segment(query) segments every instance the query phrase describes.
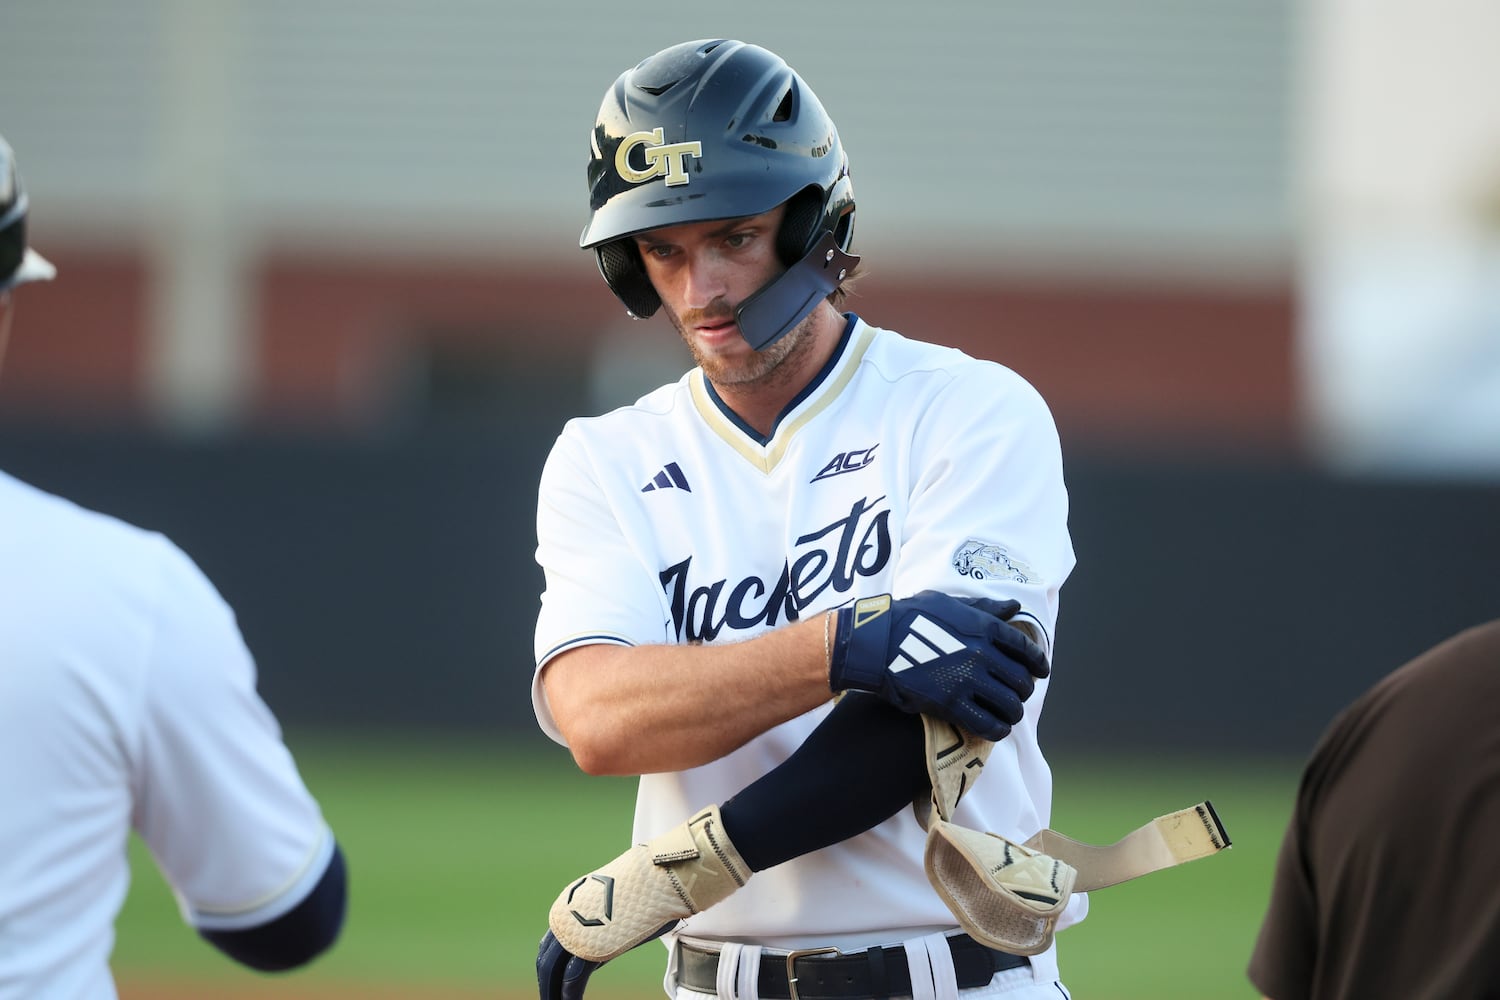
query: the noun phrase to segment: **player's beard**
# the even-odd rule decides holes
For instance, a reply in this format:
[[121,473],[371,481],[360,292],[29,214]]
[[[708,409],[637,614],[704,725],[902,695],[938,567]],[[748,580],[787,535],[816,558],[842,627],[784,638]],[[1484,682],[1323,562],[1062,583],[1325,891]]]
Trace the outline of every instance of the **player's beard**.
[[801,368],[796,362],[815,348],[815,339],[808,334],[813,321],[811,316],[803,319],[793,329],[763,350],[738,353],[729,358],[707,352],[699,347],[691,331],[700,323],[734,319],[734,312],[723,299],[717,299],[704,309],[690,311],[678,317],[668,306],[665,311],[689,349],[696,363],[713,385],[743,389],[770,386],[795,377]]

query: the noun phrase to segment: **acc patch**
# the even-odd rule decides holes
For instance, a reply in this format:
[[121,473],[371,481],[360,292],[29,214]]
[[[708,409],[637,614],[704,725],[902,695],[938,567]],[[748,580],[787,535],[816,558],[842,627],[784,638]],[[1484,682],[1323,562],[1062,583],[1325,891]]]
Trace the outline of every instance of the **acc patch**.
[[952,564],[959,573],[976,580],[993,579],[1006,579],[1021,583],[1029,583],[1036,579],[1036,573],[1028,565],[1011,555],[1004,546],[975,539],[968,539],[953,553]]

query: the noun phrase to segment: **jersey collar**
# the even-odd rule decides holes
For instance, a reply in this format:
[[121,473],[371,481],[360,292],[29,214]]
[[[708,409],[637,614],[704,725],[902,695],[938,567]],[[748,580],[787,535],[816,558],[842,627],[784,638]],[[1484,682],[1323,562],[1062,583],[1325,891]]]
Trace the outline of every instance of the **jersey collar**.
[[853,312],[846,314],[847,322],[837,347],[825,365],[777,418],[769,434],[763,437],[742,420],[722,399],[699,368],[690,373],[689,386],[694,406],[707,425],[747,460],[769,474],[779,463],[796,433],[834,400],[852,378],[874,335],[874,330]]

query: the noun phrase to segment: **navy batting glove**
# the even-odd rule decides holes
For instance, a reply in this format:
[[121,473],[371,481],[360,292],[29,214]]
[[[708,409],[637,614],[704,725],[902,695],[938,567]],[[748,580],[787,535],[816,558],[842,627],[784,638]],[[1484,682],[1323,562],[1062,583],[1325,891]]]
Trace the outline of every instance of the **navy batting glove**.
[[582,1000],[587,982],[592,973],[604,963],[585,960],[573,955],[565,949],[549,929],[541,941],[536,962],[540,1000]]
[[[584,959],[569,953],[549,928],[540,942],[536,964],[540,1000],[582,1000],[590,976],[606,962]],[[666,923],[641,944],[657,939],[681,922],[675,919]]]
[[1023,702],[1034,692],[1035,680],[1046,677],[1050,669],[1043,651],[1028,636],[1006,621],[1020,610],[1019,602],[956,597],[930,590],[896,601],[888,595],[864,599],[837,611],[837,623],[831,648],[830,685],[834,691],[853,689],[871,692],[904,711],[933,715],[991,742],[1003,739],[1023,716]]

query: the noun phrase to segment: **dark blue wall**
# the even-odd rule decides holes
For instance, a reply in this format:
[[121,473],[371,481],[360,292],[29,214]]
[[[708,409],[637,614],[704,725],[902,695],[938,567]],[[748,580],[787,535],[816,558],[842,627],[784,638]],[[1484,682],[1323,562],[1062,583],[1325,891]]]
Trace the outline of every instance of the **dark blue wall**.
[[[523,422],[507,417],[504,432],[433,430],[362,441],[264,435],[202,445],[125,431],[109,434],[0,428],[0,469],[83,503],[168,534],[199,561],[234,606],[260,665],[262,692],[288,726],[428,726],[499,731],[537,740],[528,700],[532,628],[542,576],[533,561],[535,483],[547,450],[574,400],[555,398]],[[1122,746],[1165,750],[1305,752],[1332,713],[1373,679],[1460,628],[1500,615],[1500,484],[1346,481],[1297,467],[1187,464],[1074,455],[1067,464],[1078,569],[1065,588],[1056,669],[1044,737],[1053,750]]]

